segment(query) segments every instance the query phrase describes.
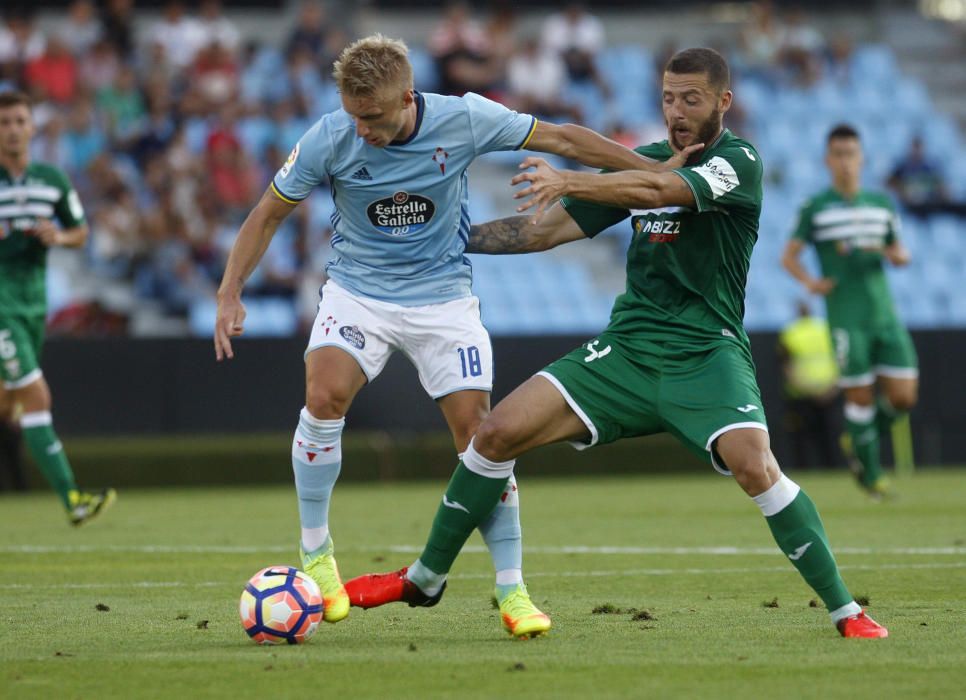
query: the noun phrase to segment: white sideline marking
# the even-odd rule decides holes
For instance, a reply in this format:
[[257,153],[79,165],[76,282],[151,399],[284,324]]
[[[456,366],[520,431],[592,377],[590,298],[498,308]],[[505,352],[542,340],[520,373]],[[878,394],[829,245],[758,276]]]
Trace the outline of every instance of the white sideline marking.
[[[527,572],[527,578],[561,577],[565,578],[631,576],[663,576],[683,574],[687,575],[764,573],[779,572],[792,572],[793,568],[786,565],[767,567],[704,568],[668,569],[630,569],[550,572]],[[57,589],[82,590],[115,589],[130,587],[150,589],[159,588],[205,588],[238,585],[239,581],[207,581],[191,583],[182,581],[140,581],[136,582],[102,583],[23,584],[19,583],[0,584],[0,590]],[[900,563],[876,565],[845,565],[838,567],[842,570],[860,571],[954,569],[966,568],[966,561],[956,563],[941,563],[907,564]],[[454,575],[449,578],[460,580],[492,578],[493,573],[467,573]]]
[[[296,549],[289,545],[241,546],[219,545],[0,545],[0,553],[17,554],[37,554],[60,553],[68,554],[105,552],[155,554],[222,554],[293,553]],[[701,555],[730,556],[773,555],[781,553],[777,547],[738,547],[734,546],[700,547],[608,546],[524,546],[524,554],[568,555],[573,554],[606,555],[679,555],[688,556]],[[966,555],[966,547],[897,547],[878,548],[860,547],[833,547],[834,554],[864,555]],[[340,547],[339,552],[386,552],[406,554],[420,553],[424,547],[415,545],[389,545],[379,546]],[[461,551],[465,553],[486,553],[486,548],[480,545],[467,545]]]

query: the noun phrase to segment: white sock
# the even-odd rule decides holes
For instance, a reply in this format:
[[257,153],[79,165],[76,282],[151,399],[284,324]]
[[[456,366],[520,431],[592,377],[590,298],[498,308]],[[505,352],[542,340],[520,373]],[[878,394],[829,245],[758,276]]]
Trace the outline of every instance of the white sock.
[[833,624],[837,624],[840,620],[857,615],[863,611],[856,601],[853,601],[829,613]]
[[441,589],[446,580],[446,575],[434,572],[423,565],[418,558],[407,570],[406,578],[412,582],[425,594],[430,597],[436,595]]

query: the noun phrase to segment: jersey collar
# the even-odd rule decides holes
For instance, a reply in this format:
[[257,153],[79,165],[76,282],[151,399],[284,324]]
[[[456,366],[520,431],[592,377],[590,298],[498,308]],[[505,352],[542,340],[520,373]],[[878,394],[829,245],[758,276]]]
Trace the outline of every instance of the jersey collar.
[[417,112],[414,128],[411,134],[405,140],[394,140],[389,143],[389,146],[401,146],[406,145],[413,141],[419,133],[425,110],[425,102],[424,98],[420,92],[414,90],[414,98],[416,102]]

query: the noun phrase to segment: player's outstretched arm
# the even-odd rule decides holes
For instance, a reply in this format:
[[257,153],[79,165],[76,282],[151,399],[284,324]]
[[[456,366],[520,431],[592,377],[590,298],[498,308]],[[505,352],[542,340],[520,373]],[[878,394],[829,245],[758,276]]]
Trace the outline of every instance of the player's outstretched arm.
[[645,157],[626,147],[587,128],[572,124],[560,125],[539,121],[525,147],[529,150],[551,153],[576,161],[590,167],[612,170],[640,170],[652,172],[668,172],[676,168],[683,167],[690,155],[702,149],[704,144],[696,144],[678,153],[667,161],[659,162]]
[[812,277],[802,263],[800,257],[805,245],[803,241],[793,237],[787,243],[781,259],[782,266],[811,293],[826,296],[835,286],[835,280],[827,278],[816,278]]
[[530,183],[528,187],[515,193],[513,198],[531,197],[516,209],[521,212],[536,207],[533,217],[533,221],[539,221],[544,211],[563,196],[570,196],[580,200],[629,209],[649,209],[670,206],[696,207],[694,194],[684,179],[672,172],[647,172],[639,170],[600,174],[555,169],[542,159],[528,156],[519,167],[528,170],[517,175],[511,180],[512,184]]
[[546,250],[565,243],[586,238],[584,233],[562,205],[556,204],[536,223],[526,216],[514,216],[471,226],[466,253],[503,254],[529,253]]
[[35,226],[28,234],[35,236],[45,247],[55,247],[78,248],[83,246],[87,241],[89,229],[86,224],[60,229],[48,220],[44,219],[38,221]]
[[214,337],[216,359],[233,358],[230,338],[240,336],[243,332],[245,309],[241,301],[241,295],[244,284],[264,254],[279,225],[296,205],[282,200],[269,188],[242,224],[231,250],[222,282],[217,294],[217,310]]

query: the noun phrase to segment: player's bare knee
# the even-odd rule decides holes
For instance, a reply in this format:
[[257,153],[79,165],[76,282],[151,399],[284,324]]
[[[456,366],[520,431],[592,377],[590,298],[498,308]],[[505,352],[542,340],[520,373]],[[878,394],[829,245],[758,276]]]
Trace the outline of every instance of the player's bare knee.
[[306,395],[306,407],[312,416],[321,420],[336,420],[345,416],[348,410],[352,398],[349,392],[341,392],[327,388],[310,388]]
[[474,449],[488,459],[499,462],[506,461],[514,457],[513,449],[516,444],[515,432],[510,424],[491,414],[480,426],[473,438]]
[[888,392],[886,396],[887,399],[894,409],[905,412],[913,409],[917,403],[918,397],[918,387],[911,387],[896,391]]
[[850,387],[845,389],[844,396],[846,402],[860,406],[872,406],[875,402],[875,387],[871,386]]
[[750,496],[756,496],[768,490],[780,477],[780,470],[769,449],[757,450],[746,453],[732,464],[728,465],[740,487]]
[[30,413],[46,411],[50,411],[52,406],[51,395],[47,384],[42,377],[36,381],[24,387],[12,391],[14,402],[19,404],[23,413]]

